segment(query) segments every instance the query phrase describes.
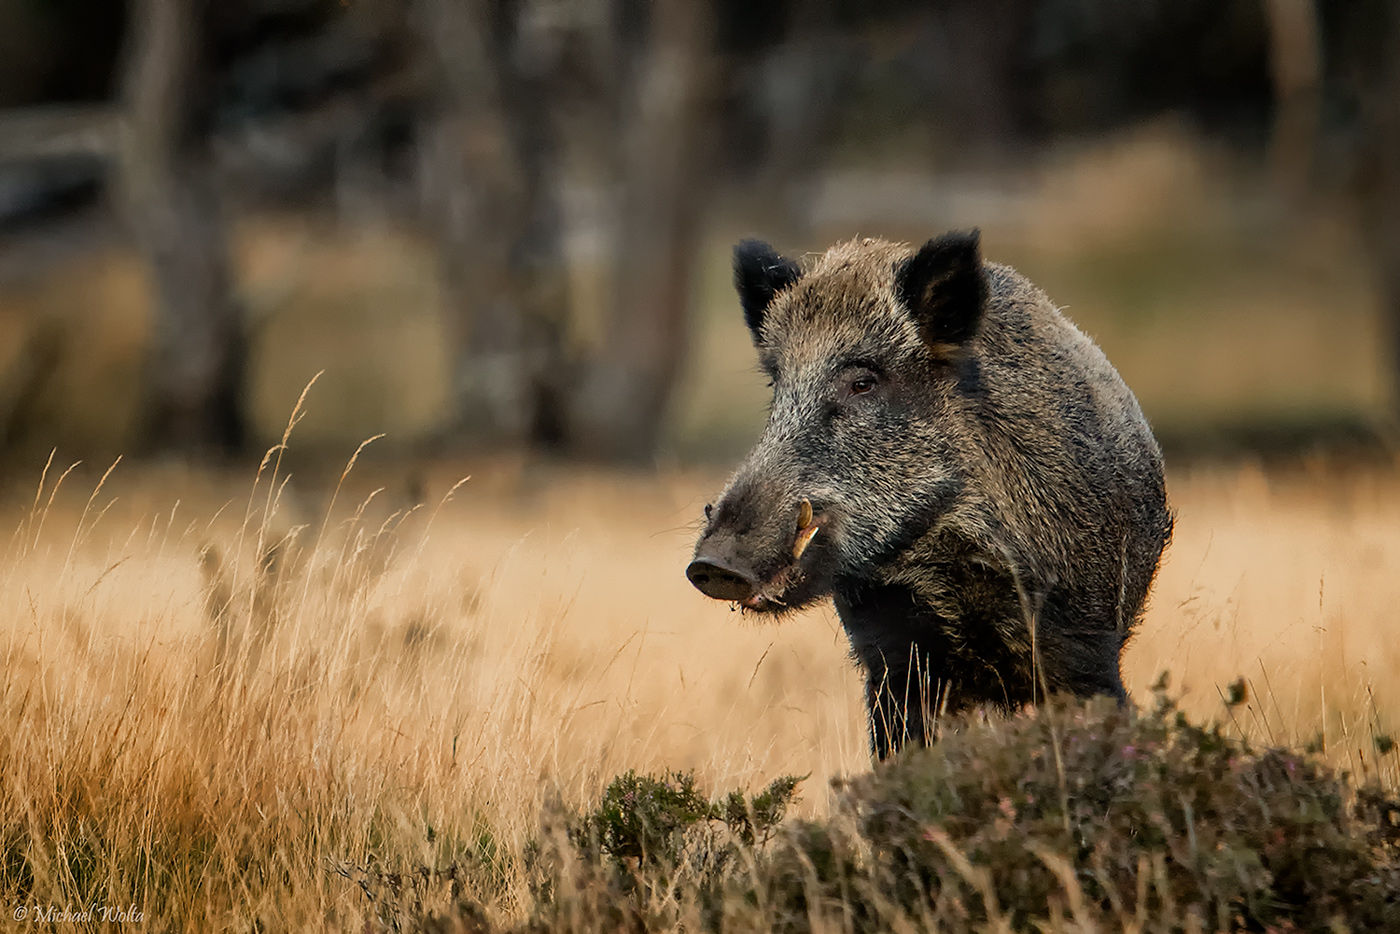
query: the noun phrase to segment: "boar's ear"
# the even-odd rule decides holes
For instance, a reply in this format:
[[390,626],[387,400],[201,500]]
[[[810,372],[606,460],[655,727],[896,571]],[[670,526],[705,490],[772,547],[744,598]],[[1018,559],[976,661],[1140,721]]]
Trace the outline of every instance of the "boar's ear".
[[907,307],[919,329],[921,337],[936,353],[947,353],[970,339],[977,331],[988,296],[988,286],[979,249],[980,230],[953,232],[929,241],[913,256],[899,264],[895,271],[895,289],[898,299]]
[[747,239],[738,243],[734,249],[734,281],[744,312],[745,320],[753,335],[755,342],[759,340],[765,312],[777,294],[797,281],[801,275],[801,270],[797,263],[782,256],[767,243],[759,240]]

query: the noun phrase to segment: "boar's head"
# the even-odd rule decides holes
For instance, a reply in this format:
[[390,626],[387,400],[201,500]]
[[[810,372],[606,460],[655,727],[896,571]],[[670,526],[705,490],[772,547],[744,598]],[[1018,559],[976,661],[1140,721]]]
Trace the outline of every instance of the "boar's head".
[[957,500],[966,479],[959,461],[975,451],[979,377],[976,339],[989,296],[976,232],[946,234],[917,249],[872,239],[837,245],[805,268],[758,241],[744,241],[735,248],[735,280],[745,318],[774,394],[765,433],[712,507],[686,575],[703,594],[761,612],[778,613],[813,604],[843,585],[874,579],[881,567],[921,538]]

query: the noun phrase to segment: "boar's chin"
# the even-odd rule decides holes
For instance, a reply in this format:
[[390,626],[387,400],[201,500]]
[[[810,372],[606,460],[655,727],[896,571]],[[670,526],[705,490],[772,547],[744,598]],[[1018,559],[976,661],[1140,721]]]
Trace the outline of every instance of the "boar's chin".
[[829,578],[808,573],[797,576],[784,573],[763,585],[755,595],[737,604],[746,613],[751,612],[777,620],[790,614],[811,607],[832,594],[832,585]]

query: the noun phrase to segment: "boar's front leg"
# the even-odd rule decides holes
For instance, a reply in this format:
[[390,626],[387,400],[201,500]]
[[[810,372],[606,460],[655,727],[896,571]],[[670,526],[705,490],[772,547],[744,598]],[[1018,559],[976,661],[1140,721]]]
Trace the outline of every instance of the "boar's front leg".
[[886,654],[861,659],[866,675],[866,696],[872,751],[878,759],[884,760],[908,744],[927,745],[936,738],[937,716],[947,688],[947,681],[930,670],[932,658],[915,643],[892,655]]
[[872,752],[882,761],[908,743],[926,745],[936,738],[939,709],[947,706],[950,685],[946,670],[948,649],[942,629],[927,610],[917,611],[910,593],[902,588],[881,587],[836,594],[836,606],[851,643],[852,653],[864,670]]

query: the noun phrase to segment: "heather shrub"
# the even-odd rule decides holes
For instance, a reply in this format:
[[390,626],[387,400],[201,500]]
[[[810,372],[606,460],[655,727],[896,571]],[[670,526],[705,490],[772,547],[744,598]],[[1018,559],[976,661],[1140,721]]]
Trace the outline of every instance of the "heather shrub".
[[[822,820],[781,820],[799,780],[786,776],[758,795],[707,796],[688,775],[618,777],[589,813],[552,815],[530,855],[536,896],[523,929],[534,931],[1127,931],[1149,934],[1184,931],[1400,931],[1400,802],[1378,787],[1356,788],[1310,753],[1254,748],[1218,727],[1192,724],[1163,696],[1149,713],[1108,702],[1054,701],[1009,718],[970,716],[947,722],[940,741],[835,785],[832,813]],[[480,907],[464,900],[456,913],[430,919],[433,930],[493,931]]]
[[539,921],[547,921],[550,930],[650,930],[670,928],[686,918],[710,930],[720,928],[726,901],[735,891],[734,880],[747,878],[755,856],[767,845],[794,799],[802,777],[784,775],[753,796],[738,790],[711,799],[698,788],[692,772],[657,777],[629,772],[612,780],[595,809],[576,815],[561,810],[546,819],[544,840],[567,840],[567,850],[550,852],[552,869],[537,888]]
[[1396,855],[1396,802],[1376,788],[1353,793],[1346,780],[1314,757],[1280,749],[1255,750],[1216,727],[1195,726],[1160,697],[1156,709],[1143,715],[1104,699],[1086,704],[1056,701],[1010,719],[967,718],[956,723],[933,748],[912,751],[888,765],[840,785],[834,819],[795,825],[765,868],[764,885],[785,929],[806,930],[811,913],[843,918],[850,930],[885,930],[899,917],[933,930],[1030,930],[1067,923],[1111,930],[1157,931],[1198,930],[1400,930],[1400,883]]

